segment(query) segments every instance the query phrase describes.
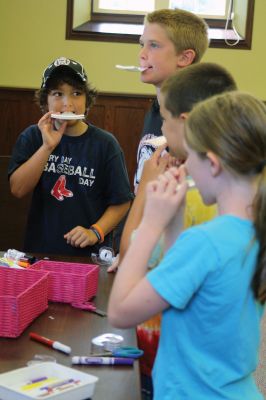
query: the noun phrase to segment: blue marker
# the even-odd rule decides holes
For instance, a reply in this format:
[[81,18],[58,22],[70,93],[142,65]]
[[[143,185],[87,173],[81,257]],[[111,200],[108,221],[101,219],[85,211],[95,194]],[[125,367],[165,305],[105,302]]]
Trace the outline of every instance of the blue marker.
[[55,384],[51,384],[47,386],[41,387],[40,390],[45,390],[50,391],[52,390],[60,387],[70,383],[74,383],[75,381],[75,380],[71,378],[71,379],[62,380],[54,383]]
[[40,377],[30,380],[28,384],[31,384],[43,381],[48,379],[49,378],[45,376],[41,376],[43,377]]

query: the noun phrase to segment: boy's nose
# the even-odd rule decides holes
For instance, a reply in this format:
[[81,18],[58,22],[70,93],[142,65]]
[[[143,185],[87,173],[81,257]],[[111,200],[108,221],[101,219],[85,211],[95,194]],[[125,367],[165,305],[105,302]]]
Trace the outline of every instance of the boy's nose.
[[64,107],[65,107],[67,108],[72,106],[72,101],[71,97],[67,96],[64,96],[63,99],[63,103]]
[[147,53],[145,47],[143,46],[140,51],[139,54],[139,58],[142,59],[146,59],[147,57]]

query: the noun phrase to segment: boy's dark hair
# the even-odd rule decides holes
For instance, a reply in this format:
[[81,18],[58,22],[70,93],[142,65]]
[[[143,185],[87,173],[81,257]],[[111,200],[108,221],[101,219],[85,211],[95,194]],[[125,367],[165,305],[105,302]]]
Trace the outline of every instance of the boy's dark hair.
[[164,101],[165,107],[174,117],[178,117],[182,113],[190,112],[195,104],[212,96],[228,91],[236,90],[237,86],[235,81],[231,74],[226,69],[219,65],[214,63],[201,63],[192,65],[181,70],[177,73],[164,81],[160,92],[165,96]]
[[61,85],[65,83],[85,93],[86,97],[86,111],[92,106],[95,101],[97,94],[97,90],[88,83],[80,78],[73,70],[66,66],[59,66],[54,70],[49,78],[46,82],[45,86],[35,92],[35,100],[39,105],[43,113],[48,112],[47,105],[47,101],[48,95],[51,90],[55,90]]

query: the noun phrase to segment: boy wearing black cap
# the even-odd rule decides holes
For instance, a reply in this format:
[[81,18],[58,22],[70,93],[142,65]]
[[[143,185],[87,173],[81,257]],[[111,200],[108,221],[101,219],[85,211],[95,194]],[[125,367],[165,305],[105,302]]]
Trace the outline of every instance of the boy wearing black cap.
[[123,154],[118,142],[111,134],[84,121],[85,115],[96,96],[96,91],[88,84],[86,74],[82,65],[74,60],[61,57],[49,65],[44,71],[41,88],[36,94],[37,99],[44,114],[37,125],[32,125],[22,132],[15,145],[8,170],[11,192],[19,199],[33,190],[32,202],[29,214],[24,247],[24,251],[57,254],[87,256],[94,252],[98,252],[100,246],[112,246],[112,231],[128,210],[133,196],[131,192]]

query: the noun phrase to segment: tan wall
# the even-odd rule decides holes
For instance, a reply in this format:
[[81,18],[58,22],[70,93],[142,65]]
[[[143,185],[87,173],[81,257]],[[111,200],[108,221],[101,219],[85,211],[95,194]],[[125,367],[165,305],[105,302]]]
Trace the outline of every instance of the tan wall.
[[[114,64],[136,64],[139,48],[138,44],[128,44],[65,40],[66,8],[66,0],[0,0],[0,86],[34,88],[39,87],[42,71],[52,60],[62,55],[76,59],[83,63],[88,73],[90,79],[100,91],[119,93],[134,93],[147,94],[154,93],[153,87],[139,82],[138,74],[119,71],[114,68]],[[264,82],[266,67],[266,54],[264,41],[266,32],[265,18],[266,12],[266,0],[256,0],[252,50],[213,49],[209,49],[203,61],[219,62],[230,70],[236,79],[240,89],[251,92],[261,98],[266,100],[266,86]]]

